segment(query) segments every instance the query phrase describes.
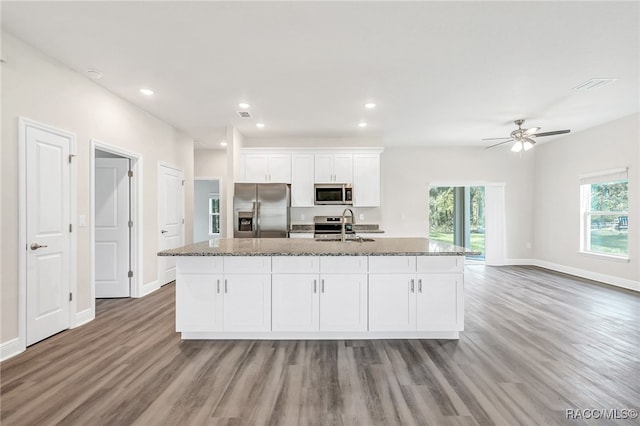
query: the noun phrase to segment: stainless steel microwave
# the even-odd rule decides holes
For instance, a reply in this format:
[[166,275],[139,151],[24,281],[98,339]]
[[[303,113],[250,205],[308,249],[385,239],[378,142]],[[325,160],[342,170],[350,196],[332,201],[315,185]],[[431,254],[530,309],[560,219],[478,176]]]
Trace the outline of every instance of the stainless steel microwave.
[[337,184],[314,184],[314,205],[353,205],[353,190],[351,184]]

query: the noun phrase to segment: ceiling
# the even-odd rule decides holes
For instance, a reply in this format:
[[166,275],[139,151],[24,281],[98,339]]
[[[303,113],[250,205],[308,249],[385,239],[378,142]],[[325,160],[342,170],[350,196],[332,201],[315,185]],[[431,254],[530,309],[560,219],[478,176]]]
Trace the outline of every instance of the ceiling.
[[[640,15],[638,2],[358,2],[2,2],[2,28],[86,76],[89,68],[99,69],[104,75],[95,82],[197,139],[197,147],[216,147],[225,134],[225,126],[233,125],[248,138],[367,138],[382,146],[489,146],[481,138],[507,136],[517,118],[527,118],[524,127],[542,126],[542,132],[560,129],[583,130],[639,111]],[[617,78],[617,82],[596,90],[578,92],[572,88],[592,78]],[[252,119],[240,118],[237,114],[239,101],[250,102]],[[152,98],[141,95],[138,90],[142,85],[156,90]],[[374,100],[377,108],[366,111],[363,104]],[[359,121],[367,121],[368,127],[358,128]],[[263,129],[256,128],[256,122],[266,123]]]

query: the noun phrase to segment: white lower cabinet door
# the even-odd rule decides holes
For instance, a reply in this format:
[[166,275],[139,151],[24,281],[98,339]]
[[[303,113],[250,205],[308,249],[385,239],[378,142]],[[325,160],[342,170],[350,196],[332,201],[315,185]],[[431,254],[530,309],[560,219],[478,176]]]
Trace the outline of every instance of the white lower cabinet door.
[[367,274],[328,274],[320,276],[320,331],[331,331],[335,332],[346,331],[367,331]]
[[269,331],[271,327],[271,274],[233,274],[224,276],[223,285],[224,304],[223,309],[223,331]]
[[272,279],[272,330],[297,332],[308,331],[319,331],[319,276],[315,274],[273,274]]
[[416,274],[370,274],[369,279],[369,331],[412,331],[416,329]]
[[221,295],[219,291],[222,285],[222,275],[202,274],[178,274],[176,281],[176,331],[222,331],[221,304]]
[[418,331],[463,330],[463,274],[417,274],[417,327]]

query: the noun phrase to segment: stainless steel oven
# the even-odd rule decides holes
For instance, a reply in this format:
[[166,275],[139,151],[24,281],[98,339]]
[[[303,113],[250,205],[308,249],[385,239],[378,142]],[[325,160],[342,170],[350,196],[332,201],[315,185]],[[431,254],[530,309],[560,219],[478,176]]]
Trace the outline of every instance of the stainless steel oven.
[[[342,217],[338,216],[314,216],[314,238],[324,240],[340,240],[342,228]],[[350,235],[356,234],[353,228],[353,217],[347,216],[345,219],[345,234]]]
[[353,187],[349,184],[314,184],[314,205],[353,205]]

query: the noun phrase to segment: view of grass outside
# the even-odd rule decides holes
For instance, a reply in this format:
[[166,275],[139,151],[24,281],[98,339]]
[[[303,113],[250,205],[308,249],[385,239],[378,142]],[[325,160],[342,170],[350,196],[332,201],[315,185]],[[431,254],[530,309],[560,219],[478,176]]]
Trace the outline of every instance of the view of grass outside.
[[[470,233],[470,239],[471,249],[474,251],[484,252],[485,244],[485,233]],[[449,233],[439,232],[431,232],[429,238],[434,240],[448,243],[453,244],[453,232]]]
[[429,205],[430,239],[457,245],[464,245],[463,243],[454,241],[454,230],[456,213],[468,216],[468,221],[470,225],[470,229],[465,230],[469,234],[470,248],[481,253],[479,258],[483,260],[485,249],[484,218],[484,187],[464,187],[465,194],[469,197],[469,203],[464,212],[456,212],[455,191],[456,187],[431,187],[429,195]]
[[587,226],[590,244],[584,249],[591,252],[625,256],[628,252],[628,180],[617,181],[586,185],[590,199],[587,214]]

